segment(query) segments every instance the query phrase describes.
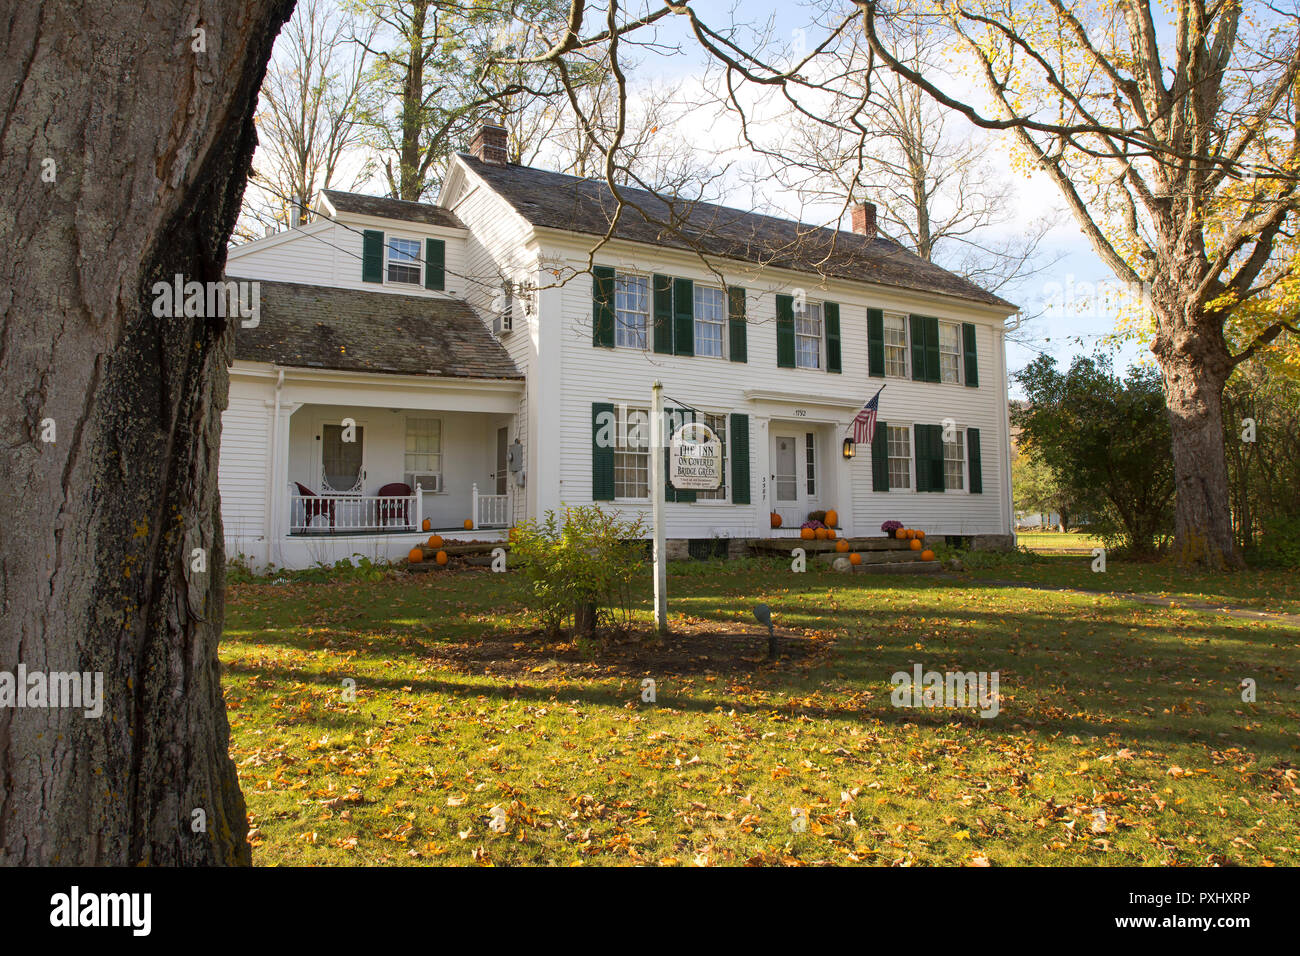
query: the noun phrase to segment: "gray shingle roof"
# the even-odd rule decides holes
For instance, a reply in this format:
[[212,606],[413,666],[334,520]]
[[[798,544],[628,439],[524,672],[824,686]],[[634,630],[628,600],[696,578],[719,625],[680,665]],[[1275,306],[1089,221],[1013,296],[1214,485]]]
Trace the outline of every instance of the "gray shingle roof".
[[338,370],[464,378],[523,379],[509,355],[465,301],[461,300],[403,295],[262,280],[260,284],[260,324],[245,329],[235,322],[235,357],[242,360]]
[[410,222],[416,222],[454,228],[465,228],[462,222],[451,212],[435,205],[326,189],[322,191],[337,212],[372,216]]
[[[675,202],[671,205],[651,192],[624,187],[625,200],[643,208],[651,219],[625,204],[614,237],[673,248],[691,249],[692,240],[714,255],[783,268],[951,296],[1014,310],[1016,306],[965,279],[922,259],[885,236],[870,239],[859,234],[810,225],[708,203]],[[470,154],[461,153],[457,156],[532,225],[603,236],[608,230],[617,203],[605,180],[586,179],[524,166],[487,164]],[[683,239],[652,220],[681,223],[677,230],[689,238]]]

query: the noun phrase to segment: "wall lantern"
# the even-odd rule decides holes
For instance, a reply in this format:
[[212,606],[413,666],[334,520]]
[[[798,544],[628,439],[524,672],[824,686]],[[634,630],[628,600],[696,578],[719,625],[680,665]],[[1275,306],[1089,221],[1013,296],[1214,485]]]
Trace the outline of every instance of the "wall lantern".
[[854,458],[856,454],[856,443],[852,437],[846,437],[843,441],[843,448],[842,453],[845,460],[850,460]]

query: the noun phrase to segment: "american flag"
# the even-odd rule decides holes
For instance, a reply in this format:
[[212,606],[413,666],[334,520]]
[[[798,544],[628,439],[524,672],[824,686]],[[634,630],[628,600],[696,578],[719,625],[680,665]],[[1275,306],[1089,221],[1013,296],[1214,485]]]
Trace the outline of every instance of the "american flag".
[[853,421],[854,433],[854,440],[858,443],[870,443],[874,435],[878,412],[878,402],[883,386],[864,406],[858,413]]

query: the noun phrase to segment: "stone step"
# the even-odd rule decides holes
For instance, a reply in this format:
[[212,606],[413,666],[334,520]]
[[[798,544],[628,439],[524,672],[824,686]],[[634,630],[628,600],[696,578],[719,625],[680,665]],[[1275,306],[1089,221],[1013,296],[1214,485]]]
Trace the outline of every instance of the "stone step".
[[884,574],[932,574],[942,572],[941,562],[937,561],[903,562],[891,562],[880,564],[863,564],[850,568],[850,572],[855,573]]
[[[922,561],[921,551],[908,551],[869,551],[857,552],[860,556],[863,564],[912,563]],[[843,557],[847,558],[851,552],[840,553],[834,552],[827,553],[823,552],[814,556],[817,561],[825,563],[833,563],[836,558]]]
[[894,539],[881,536],[836,539],[810,540],[793,537],[747,539],[746,545],[754,551],[762,553],[778,553],[786,556],[794,547],[802,547],[808,553],[835,552],[837,540],[844,540],[848,542],[851,550],[862,552],[905,552],[910,550],[910,541]]

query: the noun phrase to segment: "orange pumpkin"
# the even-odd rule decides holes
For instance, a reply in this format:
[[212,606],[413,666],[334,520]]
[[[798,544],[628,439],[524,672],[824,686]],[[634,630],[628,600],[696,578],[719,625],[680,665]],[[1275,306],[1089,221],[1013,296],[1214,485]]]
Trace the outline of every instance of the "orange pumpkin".
[[806,540],[811,540],[815,538],[814,529],[805,527],[800,529],[800,538]]
[[922,548],[921,540],[914,538],[909,542],[910,549],[914,551],[920,551]]
[[472,530],[474,526],[473,520],[468,518],[463,521],[463,526],[465,530]]
[[931,561],[935,559],[935,555],[933,551],[929,549],[923,551],[921,556],[923,560],[927,561]]
[[776,529],[782,527],[782,518],[778,513],[772,512],[770,516],[770,524],[771,528]]
[[435,549],[439,549],[443,546],[444,542],[443,538],[439,534],[434,534],[427,540],[427,546]]
[[411,549],[408,555],[408,560],[412,563],[419,563],[423,561],[424,557],[422,549],[418,547]]
[[837,537],[837,533],[835,529],[831,528],[827,528],[827,538],[834,541]]
[[422,524],[422,530],[427,531],[431,530],[431,520],[428,518],[424,518]]
[[843,539],[839,539],[836,543],[835,550],[840,553],[848,552],[849,548],[849,545],[847,541]]
[[849,560],[852,565],[857,565],[861,564],[862,558],[860,554],[855,552],[849,556]]
[[900,528],[895,530],[895,537],[900,540],[903,540],[907,538],[907,529]]
[[834,510],[830,510],[826,512],[825,522],[824,522],[828,527],[833,528],[838,525],[838,513]]
[[922,530],[917,530],[913,533],[915,537],[922,540],[926,537],[926,533]]
[[435,556],[436,563],[441,566],[445,566],[448,562],[448,556],[446,552],[439,550]]
[[815,529],[815,538],[818,540],[826,540],[828,537],[828,529],[824,528]]

